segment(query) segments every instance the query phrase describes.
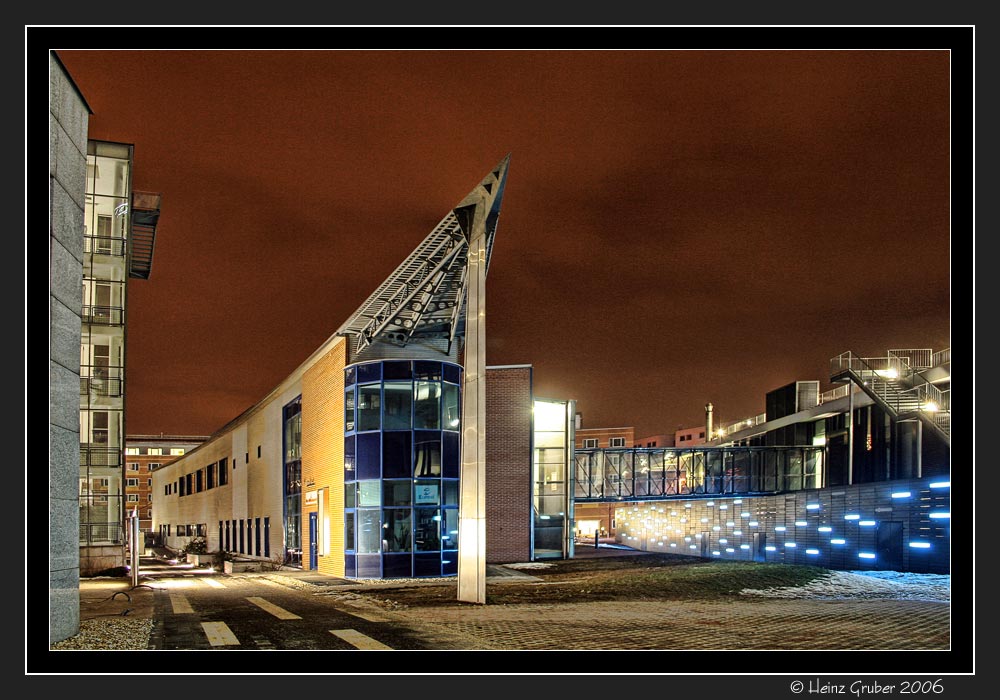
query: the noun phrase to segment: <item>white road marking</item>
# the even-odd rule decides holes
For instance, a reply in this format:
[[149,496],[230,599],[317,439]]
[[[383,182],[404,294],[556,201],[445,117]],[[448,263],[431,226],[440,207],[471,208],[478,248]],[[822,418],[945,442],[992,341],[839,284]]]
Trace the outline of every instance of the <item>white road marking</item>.
[[182,593],[170,593],[169,596],[171,602],[173,613],[177,614],[190,613],[194,612],[190,604],[186,598]]
[[211,578],[204,578],[206,579],[201,579],[204,583],[212,587],[217,588],[226,588],[226,586],[221,582],[215,579]]
[[392,648],[377,641],[353,629],[344,629],[340,630],[330,630],[330,633],[344,640],[356,648],[364,650],[393,650]]
[[203,622],[201,623],[210,644],[214,646],[241,645],[240,643],[226,623],[222,622]]
[[280,619],[288,620],[297,619],[303,619],[299,616],[291,613],[261,597],[247,597],[247,600],[275,616]]

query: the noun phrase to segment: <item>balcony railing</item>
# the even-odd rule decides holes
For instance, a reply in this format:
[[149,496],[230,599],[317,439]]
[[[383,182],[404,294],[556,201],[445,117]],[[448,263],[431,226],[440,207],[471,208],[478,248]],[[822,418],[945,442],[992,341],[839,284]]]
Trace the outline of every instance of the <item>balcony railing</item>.
[[124,310],[122,307],[110,306],[101,306],[86,305],[82,306],[81,322],[90,324],[101,325],[118,326],[123,325]]
[[126,249],[126,239],[122,237],[96,236],[84,236],[84,252],[89,253],[119,257],[124,257]]
[[116,467],[121,465],[121,457],[120,450],[112,448],[81,445],[80,452],[81,466],[112,467]]
[[950,348],[936,352],[932,355],[931,362],[931,367],[937,367],[951,362],[950,353]]
[[83,365],[80,369],[81,373],[80,380],[80,395],[109,396],[116,397],[122,395],[123,377],[124,368],[120,366],[94,365]]

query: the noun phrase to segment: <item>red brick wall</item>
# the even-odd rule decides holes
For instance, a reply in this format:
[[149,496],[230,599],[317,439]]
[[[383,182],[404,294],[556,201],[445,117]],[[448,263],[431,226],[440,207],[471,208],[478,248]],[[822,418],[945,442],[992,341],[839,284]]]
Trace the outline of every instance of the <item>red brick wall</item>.
[[531,367],[486,368],[486,411],[488,418],[486,434],[486,558],[488,563],[504,563],[530,561],[531,489],[531,420],[532,416]]
[[619,427],[617,428],[580,428],[575,431],[575,448],[583,448],[584,440],[594,438],[598,439],[598,448],[608,448],[612,437],[623,437],[625,442],[625,447],[634,447],[634,427]]

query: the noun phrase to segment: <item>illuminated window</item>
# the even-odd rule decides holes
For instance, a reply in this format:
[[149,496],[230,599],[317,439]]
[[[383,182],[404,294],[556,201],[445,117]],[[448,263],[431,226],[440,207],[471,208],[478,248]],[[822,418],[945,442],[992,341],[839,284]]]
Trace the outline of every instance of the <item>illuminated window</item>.
[[170,455],[184,455],[185,453],[185,449],[183,448],[170,448]]

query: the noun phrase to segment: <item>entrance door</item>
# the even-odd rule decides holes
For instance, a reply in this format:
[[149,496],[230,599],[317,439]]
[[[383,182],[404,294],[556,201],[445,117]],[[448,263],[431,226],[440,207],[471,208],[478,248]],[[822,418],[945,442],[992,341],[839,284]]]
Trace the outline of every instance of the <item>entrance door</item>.
[[758,562],[766,562],[766,533],[756,532],[753,535],[753,561]]
[[309,570],[315,570],[318,568],[317,512],[309,512]]
[[881,521],[878,526],[876,536],[877,557],[876,561],[878,569],[897,571],[903,571],[903,529],[901,521]]
[[710,533],[706,531],[701,533],[700,544],[700,556],[708,559],[710,552],[709,553],[710,544]]

